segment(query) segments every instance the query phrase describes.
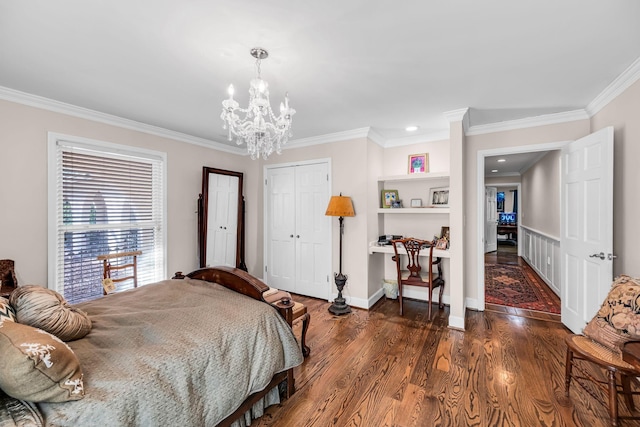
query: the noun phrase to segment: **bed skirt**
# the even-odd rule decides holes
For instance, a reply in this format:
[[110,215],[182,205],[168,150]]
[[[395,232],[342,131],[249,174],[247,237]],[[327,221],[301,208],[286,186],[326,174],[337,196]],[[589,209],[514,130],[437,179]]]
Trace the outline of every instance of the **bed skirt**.
[[272,405],[279,404],[280,402],[280,396],[278,386],[275,386],[263,397],[257,402],[238,419],[231,424],[231,427],[246,427],[250,426],[252,421],[261,417],[264,413],[265,409]]

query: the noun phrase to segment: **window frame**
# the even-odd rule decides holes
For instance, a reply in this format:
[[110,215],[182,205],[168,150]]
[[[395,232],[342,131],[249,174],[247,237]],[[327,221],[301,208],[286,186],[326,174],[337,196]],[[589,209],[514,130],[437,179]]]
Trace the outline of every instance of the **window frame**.
[[161,180],[162,187],[161,192],[162,199],[161,204],[161,237],[160,274],[162,278],[167,278],[167,165],[167,153],[133,146],[118,144],[81,137],[62,134],[54,132],[48,132],[47,150],[48,164],[47,182],[48,186],[48,211],[47,215],[48,227],[48,243],[47,248],[48,270],[48,282],[47,287],[64,295],[64,283],[57,283],[61,266],[57,264],[58,256],[58,212],[64,212],[58,208],[62,200],[58,200],[58,173],[57,163],[58,145],[63,144],[68,147],[89,149],[106,155],[130,156],[145,160],[154,160],[160,162]]

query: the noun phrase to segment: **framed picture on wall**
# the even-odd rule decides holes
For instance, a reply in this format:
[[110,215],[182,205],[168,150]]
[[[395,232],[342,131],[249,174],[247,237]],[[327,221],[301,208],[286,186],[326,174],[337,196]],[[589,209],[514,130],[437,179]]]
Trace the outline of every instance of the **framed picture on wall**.
[[436,187],[430,189],[428,205],[434,207],[449,207],[449,187]]
[[429,171],[428,164],[428,153],[423,153],[421,154],[415,154],[409,155],[408,162],[408,173],[410,174],[421,173],[425,173]]

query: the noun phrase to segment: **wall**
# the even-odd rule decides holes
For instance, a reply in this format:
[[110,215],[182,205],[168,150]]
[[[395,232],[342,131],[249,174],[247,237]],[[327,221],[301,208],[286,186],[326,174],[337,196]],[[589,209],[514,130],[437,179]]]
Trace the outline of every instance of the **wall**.
[[[0,170],[4,179],[0,191],[0,259],[15,259],[19,284],[47,284],[47,208],[48,204],[47,185],[47,132],[53,132],[119,144],[141,147],[167,153],[167,272],[170,277],[177,270],[187,272],[197,268],[197,198],[201,188],[202,166],[208,166],[245,172],[245,196],[248,202],[248,212],[252,207],[252,202],[257,196],[257,173],[248,157],[239,156],[169,139],[6,101],[0,100]],[[248,215],[246,235],[248,243],[257,239],[256,215],[252,213]],[[258,256],[255,246],[249,244],[245,255],[254,274]]]
[[522,191],[522,212],[519,219],[521,224],[554,237],[560,238],[560,150],[555,150],[548,153],[522,175],[521,187]]
[[592,133],[608,126],[614,126],[614,192],[613,196],[614,210],[614,252],[618,257],[614,262],[614,275],[625,274],[640,278],[640,252],[637,248],[637,241],[640,234],[640,221],[638,221],[638,212],[640,212],[640,197],[638,197],[638,183],[640,183],[640,169],[637,164],[640,157],[640,121],[637,116],[640,109],[640,80],[636,82],[591,118]]

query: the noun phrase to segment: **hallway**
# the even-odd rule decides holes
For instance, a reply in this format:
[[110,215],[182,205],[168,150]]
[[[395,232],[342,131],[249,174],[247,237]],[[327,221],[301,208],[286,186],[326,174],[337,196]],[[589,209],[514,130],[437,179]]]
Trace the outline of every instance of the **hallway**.
[[[512,267],[517,266],[521,268],[523,273],[532,281],[535,286],[539,288],[553,300],[559,307],[560,303],[560,299],[546,284],[539,276],[517,253],[517,246],[505,244],[499,244],[496,252],[485,253],[485,269],[487,265],[503,265]],[[532,310],[519,307],[512,305],[507,301],[499,304],[486,302],[485,309],[490,311],[507,313],[524,317],[541,319],[560,322],[560,315],[552,313],[547,310]],[[485,300],[487,297],[488,282],[485,281]]]

